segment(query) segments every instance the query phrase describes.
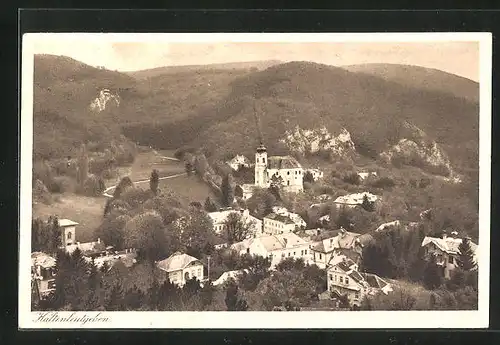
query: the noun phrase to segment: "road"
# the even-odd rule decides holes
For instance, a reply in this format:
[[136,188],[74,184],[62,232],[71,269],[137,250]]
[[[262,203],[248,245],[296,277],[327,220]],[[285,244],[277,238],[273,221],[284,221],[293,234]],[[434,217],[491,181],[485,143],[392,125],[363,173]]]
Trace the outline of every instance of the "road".
[[[113,186],[109,187],[104,191],[102,195],[109,198],[110,198],[114,197],[109,193],[116,188],[117,184]],[[161,177],[158,179],[161,180],[169,179],[186,175],[186,173],[179,173],[177,174]],[[173,157],[169,157],[158,155],[159,157],[165,159],[175,161],[179,161],[179,159]],[[149,179],[150,178],[138,181],[133,181],[134,184],[138,184],[142,183],[149,182]],[[158,152],[154,150],[153,153],[158,154]]]

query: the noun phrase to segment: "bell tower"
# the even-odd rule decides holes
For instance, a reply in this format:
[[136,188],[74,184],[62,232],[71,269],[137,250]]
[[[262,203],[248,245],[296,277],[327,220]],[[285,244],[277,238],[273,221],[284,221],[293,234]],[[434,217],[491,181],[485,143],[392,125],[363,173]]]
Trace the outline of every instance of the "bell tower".
[[255,186],[263,188],[267,187],[267,178],[266,174],[267,166],[267,151],[265,146],[261,143],[256,151],[255,158]]

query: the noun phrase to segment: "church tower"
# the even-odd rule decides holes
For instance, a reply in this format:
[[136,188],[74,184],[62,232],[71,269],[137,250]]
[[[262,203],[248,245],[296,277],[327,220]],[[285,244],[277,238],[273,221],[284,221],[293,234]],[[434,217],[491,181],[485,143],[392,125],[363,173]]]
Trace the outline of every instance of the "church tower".
[[255,185],[258,187],[264,188],[268,187],[267,168],[267,151],[265,146],[261,143],[259,147],[257,148],[255,156]]

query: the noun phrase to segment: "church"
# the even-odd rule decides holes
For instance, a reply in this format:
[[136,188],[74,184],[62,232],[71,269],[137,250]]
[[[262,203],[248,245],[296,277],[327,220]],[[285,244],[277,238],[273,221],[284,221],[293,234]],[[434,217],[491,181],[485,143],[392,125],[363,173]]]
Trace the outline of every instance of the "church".
[[297,193],[303,191],[303,180],[304,170],[299,162],[293,156],[272,156],[268,157],[266,147],[262,144],[256,149],[255,160],[255,186],[262,188],[268,188],[273,183],[279,185],[284,191]]

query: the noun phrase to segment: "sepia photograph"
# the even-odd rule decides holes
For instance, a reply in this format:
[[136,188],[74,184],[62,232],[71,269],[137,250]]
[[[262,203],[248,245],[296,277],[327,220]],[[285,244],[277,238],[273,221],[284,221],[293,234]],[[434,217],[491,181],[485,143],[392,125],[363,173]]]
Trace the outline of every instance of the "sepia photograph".
[[491,37],[490,33],[252,34],[139,34],[33,33],[22,36],[21,191],[19,289],[19,325],[28,328],[375,328],[454,327],[487,327],[489,302],[491,93]]

